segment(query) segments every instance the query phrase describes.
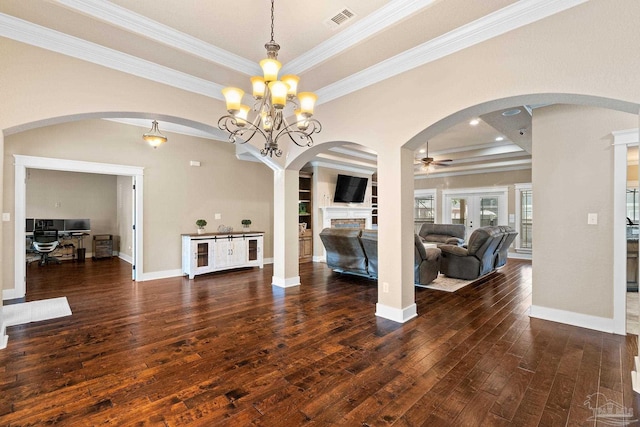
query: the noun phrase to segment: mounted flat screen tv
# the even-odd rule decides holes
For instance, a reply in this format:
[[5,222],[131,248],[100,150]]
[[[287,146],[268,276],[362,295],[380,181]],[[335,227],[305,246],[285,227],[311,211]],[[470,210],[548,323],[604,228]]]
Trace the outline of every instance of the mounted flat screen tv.
[[333,202],[348,203],[363,203],[368,182],[368,178],[357,177],[338,174],[334,198]]

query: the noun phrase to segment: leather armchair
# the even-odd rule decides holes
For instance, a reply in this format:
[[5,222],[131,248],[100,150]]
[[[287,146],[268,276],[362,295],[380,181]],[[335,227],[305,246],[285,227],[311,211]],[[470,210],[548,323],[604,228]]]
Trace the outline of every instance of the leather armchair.
[[465,224],[438,224],[424,223],[419,231],[419,235],[424,242],[429,243],[433,243],[439,246],[444,244],[457,245],[461,245],[464,243],[465,233]]
[[[447,276],[457,278],[469,280],[474,279],[489,273],[499,266],[499,249],[505,239],[514,239],[517,232],[513,231],[510,227],[502,226],[481,227],[474,231],[470,237],[468,245],[461,247],[450,245],[442,245],[440,248],[442,252],[441,267],[441,272]],[[508,245],[503,245],[504,249],[504,262],[506,262],[506,251],[508,251]]]
[[441,259],[441,250],[437,248],[433,248],[425,249],[419,236],[415,234],[414,241],[415,252],[414,265],[414,284],[419,285],[426,285],[432,282],[439,274]]
[[367,257],[368,265],[368,274],[374,277],[378,277],[378,235],[377,230],[363,230],[360,237],[363,248]]
[[368,275],[367,259],[360,240],[361,230],[349,228],[326,228],[320,233],[320,237],[324,245],[326,252],[326,262],[329,267],[335,270],[352,272],[361,274]]

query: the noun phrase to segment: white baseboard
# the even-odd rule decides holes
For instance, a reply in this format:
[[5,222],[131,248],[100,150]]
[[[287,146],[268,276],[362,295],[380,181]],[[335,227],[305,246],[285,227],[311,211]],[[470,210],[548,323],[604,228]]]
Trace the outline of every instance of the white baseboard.
[[272,285],[275,286],[282,288],[285,288],[297,286],[301,285],[300,276],[296,276],[288,278],[282,278],[274,276],[272,278]]
[[[0,349],[2,349],[6,348],[8,340],[8,335],[6,335],[6,324],[4,321],[4,314],[0,315]],[[1,313],[2,309],[0,306],[0,311]]]
[[117,253],[116,256],[126,262],[133,265],[133,260],[131,256],[120,252],[121,253]]
[[145,281],[161,279],[182,276],[183,274],[182,269],[175,269],[173,270],[157,271],[155,272],[143,273],[141,281]]
[[605,318],[578,313],[550,308],[532,305],[530,308],[530,317],[557,322],[608,333],[624,334],[624,332],[616,331],[614,325],[614,319],[610,318]]
[[532,254],[530,253],[509,253],[508,256],[509,259],[515,259],[532,260]]
[[25,295],[18,295],[15,288],[11,288],[13,289],[3,289],[2,294],[2,299],[4,300],[8,300],[25,297],[23,296]]
[[2,349],[6,348],[8,341],[8,335],[6,335],[5,330],[6,332],[6,328],[4,324],[2,324],[2,326],[0,328],[1,329],[0,336],[0,349]]
[[264,264],[273,264],[273,258],[264,258],[263,263]]
[[398,323],[404,323],[413,318],[417,316],[417,306],[415,303],[403,309],[396,308],[377,303],[376,306],[376,311],[375,315]]
[[313,256],[312,259],[313,262],[319,262],[326,263],[326,256]]

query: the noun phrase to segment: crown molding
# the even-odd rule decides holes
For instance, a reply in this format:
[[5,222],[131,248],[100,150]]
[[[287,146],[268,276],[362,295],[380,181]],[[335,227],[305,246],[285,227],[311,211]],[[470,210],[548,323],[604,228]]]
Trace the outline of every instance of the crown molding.
[[189,35],[110,2],[101,0],[53,0],[63,6],[125,30],[204,59],[248,75],[262,74],[258,64],[226,50],[222,49]]
[[366,168],[350,166],[342,164],[324,161],[315,161],[315,160],[308,163],[314,167],[321,167],[336,170],[371,175],[377,171],[377,167],[371,168]]
[[[583,3],[589,0],[522,0],[423,44],[379,63],[318,90],[319,104],[328,102],[412,69],[541,19]],[[1,13],[0,14],[0,36],[90,62],[109,68],[219,100],[224,100],[221,91],[224,86],[105,47]],[[405,11],[410,10],[409,0],[398,0],[390,4]],[[72,4],[95,5],[94,0],[57,0]]]
[[360,158],[367,160],[373,161],[377,161],[377,154],[373,154],[362,150],[349,149],[342,147],[334,147],[329,149],[330,152],[334,152],[342,154],[353,157]]
[[446,172],[414,172],[414,179],[424,179],[457,176],[481,174],[523,170],[527,170],[531,169],[531,160],[527,161],[523,161],[511,162],[508,164],[502,166],[498,163],[489,164],[462,170],[450,170]]
[[435,0],[393,0],[364,18],[355,22],[335,35],[305,53],[290,61],[283,68],[283,74],[301,74],[310,69],[392,25],[432,4]]
[[221,91],[224,86],[135,57],[94,43],[34,24],[12,16],[0,13],[0,36],[86,61],[112,69],[202,95],[224,101]]
[[328,102],[410,70],[457,52],[508,32],[584,3],[589,0],[521,0],[513,4],[406,51],[338,81],[316,91],[319,99],[319,104]]

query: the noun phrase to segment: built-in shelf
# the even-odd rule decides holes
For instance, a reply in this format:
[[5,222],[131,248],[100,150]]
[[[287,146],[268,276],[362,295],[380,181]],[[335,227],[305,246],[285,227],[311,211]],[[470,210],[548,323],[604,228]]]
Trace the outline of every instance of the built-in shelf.
[[306,228],[304,231],[300,230],[299,235],[299,262],[307,262],[312,261],[313,253],[313,234],[311,229],[313,216],[312,215],[312,174],[301,171],[299,175],[299,189],[298,208],[299,224],[306,223]]
[[377,181],[372,181],[372,195],[371,199],[372,207],[372,225],[376,225],[377,227],[378,221],[378,202],[377,185]]

